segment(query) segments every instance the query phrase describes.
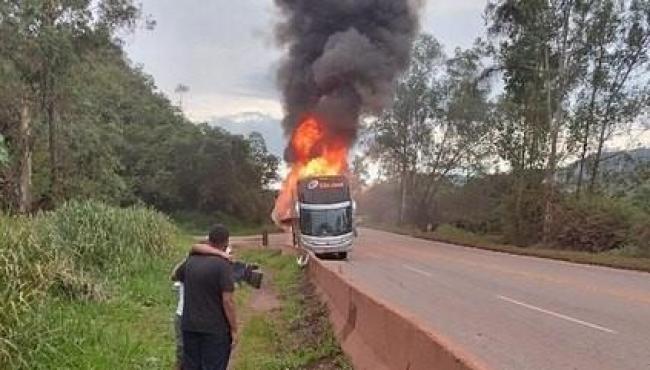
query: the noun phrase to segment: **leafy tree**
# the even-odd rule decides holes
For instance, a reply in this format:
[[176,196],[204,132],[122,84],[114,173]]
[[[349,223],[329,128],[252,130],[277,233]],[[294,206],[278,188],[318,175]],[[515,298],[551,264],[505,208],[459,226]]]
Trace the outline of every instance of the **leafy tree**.
[[[116,31],[125,27],[132,27],[139,16],[139,10],[131,0],[105,0],[93,3],[84,1],[46,0],[4,2],[0,8],[0,34],[4,43],[0,46],[0,58],[3,64],[7,64],[18,77],[21,106],[20,129],[17,134],[17,141],[22,143],[19,186],[21,195],[19,208],[25,211],[30,207],[31,167],[31,125],[35,118],[42,118],[47,126],[48,134],[50,185],[48,196],[55,202],[61,197],[60,176],[58,123],[61,113],[60,102],[70,90],[65,84],[71,70],[85,52],[95,50],[103,44],[110,44]],[[40,112],[40,117],[36,117],[35,111]]]
[[279,163],[279,159],[275,156],[269,153],[263,136],[258,132],[251,132],[248,137],[248,141],[251,149],[252,157],[255,165],[259,167],[258,172],[260,176],[258,183],[265,187],[270,185],[274,181],[278,180],[277,172]]
[[[535,244],[560,245],[595,251],[601,249],[586,245],[603,242],[609,248],[638,244],[638,239],[630,241],[620,237],[605,242],[608,233],[646,235],[647,217],[629,215],[645,208],[647,178],[641,164],[631,170],[611,169],[613,156],[625,156],[627,152],[607,152],[607,145],[614,134],[642,123],[650,102],[649,58],[650,0],[496,0],[488,2],[486,10],[488,44],[480,43],[468,50],[458,50],[449,58],[443,55],[435,39],[425,35],[414,48],[411,67],[397,85],[394,106],[369,125],[371,153],[387,179],[362,193],[363,203],[383,221],[395,218],[398,223],[408,222],[425,226],[445,221],[474,232],[500,233],[506,242],[524,246]],[[497,96],[486,83],[492,75],[503,81],[503,89]],[[586,187],[590,193],[588,198],[576,200],[571,192],[582,193]],[[393,201],[378,201],[392,191],[398,194]],[[592,213],[588,222],[583,226],[578,216]],[[575,175],[576,187],[562,180]],[[396,215],[385,213],[388,204],[397,210]],[[571,231],[563,236],[561,228],[570,225]],[[624,215],[630,222],[616,222]],[[566,166],[577,158],[577,165]],[[490,59],[490,68],[482,67]],[[485,174],[486,165],[493,173]]]
[[[502,71],[505,85],[505,92],[499,105],[499,117],[496,124],[502,158],[510,162],[516,176],[515,187],[521,190],[528,186],[538,187],[531,180],[543,181],[544,196],[543,239],[548,241],[551,231],[554,200],[559,196],[556,184],[558,164],[579,147],[580,164],[576,190],[581,191],[589,149],[596,147],[590,178],[590,190],[594,188],[604,144],[616,127],[635,120],[647,102],[647,78],[640,77],[633,72],[641,71],[647,60],[648,38],[648,1],[573,0],[569,1],[540,0],[531,1],[503,0],[488,3],[487,12],[489,32],[499,44],[493,48],[498,71]],[[543,178],[537,175],[543,170]]]
[[585,181],[589,180],[589,191],[593,193],[600,178],[602,163],[608,158],[603,158],[603,146],[615,131],[627,125],[634,124],[647,106],[649,101],[650,82],[643,72],[648,62],[648,22],[642,14],[647,13],[649,2],[625,1],[619,2],[602,0],[590,3],[582,8],[585,15],[586,30],[583,42],[586,55],[585,67],[576,100],[577,104],[576,114],[571,126],[570,139],[577,143],[579,152],[579,165],[576,182],[576,194],[580,195]]
[[457,49],[453,58],[445,59],[442,55],[439,44],[430,36],[425,35],[416,43],[412,65],[403,79],[398,83],[394,106],[382,115],[373,125],[374,133],[373,152],[388,173],[400,179],[400,222],[405,222],[409,203],[421,205],[412,209],[410,217],[423,221],[429,220],[429,206],[444,179],[450,176],[467,175],[480,168],[481,160],[488,152],[489,137],[486,117],[490,107],[487,101],[488,87],[480,85],[478,79],[482,71],[480,46],[465,51]]
[[543,238],[548,239],[551,232],[553,202],[557,190],[555,184],[558,165],[563,157],[561,143],[575,99],[571,98],[581,77],[585,62],[583,42],[586,25],[584,8],[590,9],[588,3],[580,0],[536,0],[530,1],[502,0],[489,3],[486,11],[489,25],[489,33],[500,43],[496,48],[497,69],[503,71],[505,86],[505,104],[501,107],[509,107],[520,111],[516,116],[522,117],[523,124],[510,126],[520,132],[521,141],[532,144],[523,153],[542,160],[543,164],[544,199]]
[[[650,80],[637,75],[637,72],[645,70],[650,63],[650,0],[625,2],[616,4],[611,1],[603,1],[596,14],[597,20],[593,31],[595,42],[599,46],[597,58],[602,67],[594,69],[591,86],[593,102],[590,106],[589,121],[597,127],[596,151],[590,175],[590,191],[594,192],[598,180],[605,142],[617,126],[634,121],[648,104],[650,93]],[[590,134],[590,126],[586,126],[582,153],[586,151]],[[603,32],[602,28],[609,29],[611,33]],[[599,122],[594,122],[596,114]]]
[[278,159],[268,153],[262,135],[254,134],[247,138],[233,135],[205,124],[197,125],[187,120],[155,86],[153,79],[127,61],[119,39],[115,37],[118,30],[131,29],[139,18],[140,11],[131,0],[88,2],[34,0],[26,2],[3,2],[0,6],[0,33],[9,41],[0,45],[0,133],[8,138],[7,145],[12,160],[8,169],[0,171],[3,207],[20,211],[53,207],[62,201],[77,199],[96,199],[120,205],[143,202],[165,211],[196,210],[212,215],[222,213],[252,221],[266,221],[272,204],[272,192],[267,188],[276,177]]
[[393,107],[385,112],[372,126],[373,137],[371,147],[371,153],[377,158],[387,174],[400,179],[399,193],[399,224],[403,223],[406,217],[407,195],[412,188],[421,158],[430,145],[431,127],[428,121],[434,118],[438,91],[433,88],[435,74],[442,66],[443,59],[442,48],[436,39],[429,35],[423,35],[416,42],[413,48],[412,59],[409,69],[397,85]]

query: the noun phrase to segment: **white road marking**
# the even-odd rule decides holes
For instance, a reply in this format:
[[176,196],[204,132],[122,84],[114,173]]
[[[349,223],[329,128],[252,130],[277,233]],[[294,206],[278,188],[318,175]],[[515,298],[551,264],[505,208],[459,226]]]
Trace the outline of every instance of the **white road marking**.
[[410,265],[403,264],[403,266],[404,268],[409,270],[420,274],[428,277],[432,277],[432,273],[431,275],[430,273],[419,269],[414,267],[408,266]]
[[502,300],[536,311],[543,313],[562,319],[588,327],[598,330],[606,332],[612,334],[616,334],[617,332],[611,329],[606,328],[595,324],[580,320],[575,318],[551,311],[538,307],[522,302],[516,300],[502,295],[498,295],[497,297]]

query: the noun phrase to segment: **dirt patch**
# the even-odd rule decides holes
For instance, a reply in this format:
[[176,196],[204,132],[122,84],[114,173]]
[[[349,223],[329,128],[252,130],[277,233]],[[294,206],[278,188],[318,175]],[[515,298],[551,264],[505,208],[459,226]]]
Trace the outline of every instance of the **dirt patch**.
[[327,309],[325,305],[321,303],[316,293],[314,286],[305,278],[301,278],[301,282],[298,289],[300,295],[299,302],[304,308],[301,315],[291,322],[290,329],[298,334],[299,337],[304,338],[306,344],[313,345],[318,345],[318,340],[324,333],[326,327],[323,323],[323,317],[327,318]]
[[336,343],[328,317],[329,317],[327,306],[321,301],[314,286],[305,275],[301,275],[297,291],[301,308],[300,314],[289,322],[289,329],[293,334],[292,346],[296,349],[307,347],[314,348],[326,348],[322,356],[306,366],[305,369],[316,370],[331,370],[345,368],[347,364],[345,356],[340,348]]
[[278,310],[283,306],[280,300],[271,285],[273,278],[270,271],[264,271],[264,280],[262,286],[259,290],[254,290],[250,299],[250,308],[256,312],[270,312]]

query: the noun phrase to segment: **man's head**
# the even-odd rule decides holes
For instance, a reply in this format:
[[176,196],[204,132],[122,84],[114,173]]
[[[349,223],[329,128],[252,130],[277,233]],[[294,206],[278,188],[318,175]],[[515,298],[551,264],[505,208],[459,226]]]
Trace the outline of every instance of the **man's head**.
[[227,249],[229,238],[229,231],[225,226],[221,224],[216,224],[218,225],[213,226],[209,234],[208,240],[210,244],[216,248],[223,250]]

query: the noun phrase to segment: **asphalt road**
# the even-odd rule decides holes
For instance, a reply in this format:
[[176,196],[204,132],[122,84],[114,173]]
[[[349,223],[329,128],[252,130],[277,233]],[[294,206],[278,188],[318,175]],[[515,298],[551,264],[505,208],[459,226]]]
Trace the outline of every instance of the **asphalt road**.
[[371,294],[387,302],[400,311],[413,316],[422,325],[444,336],[490,368],[519,370],[530,369],[605,369],[609,370],[650,369],[650,274],[499,253],[423,240],[362,228],[353,251],[348,262],[327,261],[326,265]]

